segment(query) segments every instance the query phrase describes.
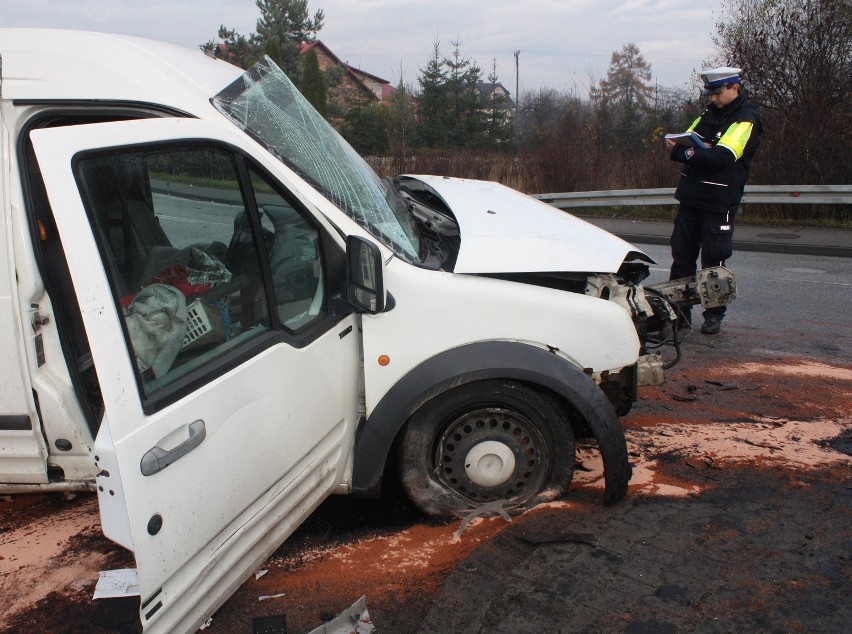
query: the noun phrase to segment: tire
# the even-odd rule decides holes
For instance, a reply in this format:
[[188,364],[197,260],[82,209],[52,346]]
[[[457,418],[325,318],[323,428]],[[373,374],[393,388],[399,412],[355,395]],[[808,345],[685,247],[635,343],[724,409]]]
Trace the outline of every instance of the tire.
[[521,383],[505,380],[490,380],[461,385],[440,394],[415,411],[404,430],[399,448],[399,471],[402,484],[411,501],[426,514],[442,516],[455,516],[487,503],[504,499],[504,508],[518,510],[561,496],[569,488],[573,475],[575,451],[572,427],[566,410],[554,399]]

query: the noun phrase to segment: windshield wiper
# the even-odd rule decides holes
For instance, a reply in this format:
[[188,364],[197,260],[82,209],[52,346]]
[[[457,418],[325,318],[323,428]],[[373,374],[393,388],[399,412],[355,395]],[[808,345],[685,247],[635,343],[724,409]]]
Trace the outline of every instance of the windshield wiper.
[[412,214],[417,221],[420,231],[421,242],[425,245],[429,252],[438,257],[442,263],[446,260],[446,255],[441,247],[441,237],[430,221],[421,218],[416,214]]
[[[429,254],[438,258],[439,264],[443,263],[447,256],[441,247],[442,237],[429,220],[416,213],[415,208],[417,202],[401,189],[393,179],[385,177],[381,180],[389,192],[393,195],[397,203],[403,205],[407,212],[416,222],[415,226],[417,227],[421,244],[425,247]],[[428,265],[430,258],[423,257],[424,263]]]

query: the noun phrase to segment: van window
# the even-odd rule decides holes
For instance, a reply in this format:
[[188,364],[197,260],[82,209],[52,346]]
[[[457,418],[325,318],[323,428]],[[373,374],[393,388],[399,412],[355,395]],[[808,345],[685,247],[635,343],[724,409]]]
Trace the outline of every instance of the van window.
[[172,147],[86,156],[77,162],[77,177],[101,246],[101,255],[124,322],[128,350],[146,395],[194,372],[203,372],[210,364],[238,350],[269,330],[300,331],[326,313],[326,290],[317,230],[259,171],[249,167],[250,178],[240,178],[239,158],[226,149],[203,147]]
[[324,312],[326,303],[324,277],[318,232],[303,214],[277,191],[275,184],[254,168],[249,168],[252,185],[259,210],[264,234],[269,244],[267,251],[272,277],[275,301],[280,322],[287,330],[299,330],[315,320]]

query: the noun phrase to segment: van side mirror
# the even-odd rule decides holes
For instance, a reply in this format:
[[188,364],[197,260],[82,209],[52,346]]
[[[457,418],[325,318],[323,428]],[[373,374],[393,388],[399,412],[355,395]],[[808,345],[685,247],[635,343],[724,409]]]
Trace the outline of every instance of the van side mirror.
[[350,304],[357,310],[373,314],[381,312],[386,309],[386,292],[384,286],[384,261],[379,247],[373,243],[357,236],[351,235],[347,237],[346,255],[347,259],[347,298]]

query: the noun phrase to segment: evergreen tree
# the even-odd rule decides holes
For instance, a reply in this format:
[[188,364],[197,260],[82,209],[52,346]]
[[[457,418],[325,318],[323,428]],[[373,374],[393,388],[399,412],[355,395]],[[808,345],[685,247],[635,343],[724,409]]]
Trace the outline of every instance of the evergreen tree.
[[300,47],[303,42],[314,42],[316,34],[323,26],[324,15],[322,10],[317,10],[312,19],[308,15],[307,0],[255,0],[261,15],[256,24],[256,33],[244,36],[222,25],[217,35],[222,42],[222,47],[211,40],[199,47],[203,50],[216,55],[243,68],[247,68],[264,54],[269,54],[298,86],[301,80],[301,64]]
[[311,49],[304,54],[304,61],[303,78],[301,86],[301,92],[305,97],[323,117],[327,117],[327,87],[325,79],[320,69],[318,59],[315,50]]
[[442,61],[446,69],[446,92],[449,111],[451,116],[448,122],[448,142],[450,147],[480,147],[484,142],[486,125],[484,110],[485,106],[478,87],[481,81],[481,69],[469,58],[462,58],[460,51],[461,42],[453,41],[454,50],[452,56]]
[[206,52],[245,69],[254,64],[261,55],[251,36],[247,38],[233,30],[221,25],[218,31],[218,37],[222,45],[212,40],[199,47]]
[[389,100],[390,119],[389,138],[395,155],[405,159],[407,155],[408,148],[412,141],[411,137],[415,124],[414,109],[411,102],[410,91],[404,84],[401,76],[396,90],[391,96]]
[[327,118],[331,123],[337,127],[344,117],[345,111],[343,105],[345,98],[341,93],[343,86],[343,80],[347,73],[346,66],[334,64],[329,64],[323,72],[323,77],[327,90]]
[[283,65],[281,49],[277,40],[265,40],[263,47],[263,54],[268,55],[279,68]]
[[417,138],[419,146],[437,148],[446,146],[448,137],[447,122],[448,118],[447,113],[448,102],[447,89],[447,78],[443,63],[441,59],[439,43],[437,39],[433,43],[433,52],[425,68],[421,69],[418,81],[420,88],[420,93],[418,97],[419,115],[419,122],[417,128]]
[[346,112],[340,132],[356,151],[363,155],[386,155],[390,149],[390,141],[389,130],[392,126],[389,109],[382,103],[361,101]]
[[488,85],[489,95],[485,112],[486,116],[485,126],[486,136],[485,147],[507,149],[511,147],[514,135],[511,112],[508,108],[508,99],[503,93],[497,90],[499,82],[496,67],[496,59],[494,59],[491,72],[488,77]]
[[307,0],[255,0],[261,15],[256,24],[256,39],[262,42],[269,41],[277,42],[281,52],[281,68],[298,84],[301,77],[300,47],[303,42],[314,42],[316,33],[320,31],[323,25],[324,14],[321,9],[316,11],[313,18],[309,17]]

